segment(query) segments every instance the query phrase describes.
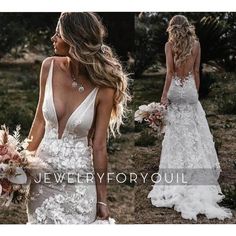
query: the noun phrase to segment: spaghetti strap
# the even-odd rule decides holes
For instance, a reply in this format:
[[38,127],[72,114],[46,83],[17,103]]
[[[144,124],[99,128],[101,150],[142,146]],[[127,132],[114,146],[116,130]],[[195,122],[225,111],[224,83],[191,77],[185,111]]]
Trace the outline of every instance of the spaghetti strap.
[[52,77],[52,73],[53,69],[54,60],[53,58],[50,64],[50,67],[48,76],[51,77]]
[[52,61],[51,60],[50,65],[47,78],[45,88],[46,86],[45,91],[47,91],[50,95],[51,85],[52,78],[53,68],[53,63],[54,65],[53,60],[54,62],[53,58]]

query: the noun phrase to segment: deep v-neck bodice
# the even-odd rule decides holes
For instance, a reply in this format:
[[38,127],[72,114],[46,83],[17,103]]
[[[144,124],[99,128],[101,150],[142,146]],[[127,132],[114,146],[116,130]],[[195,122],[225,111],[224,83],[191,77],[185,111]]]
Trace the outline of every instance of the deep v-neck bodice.
[[[92,123],[94,114],[94,108],[95,100],[98,89],[96,86],[83,100],[70,115],[66,122],[62,133],[60,138],[59,131],[59,122],[55,104],[54,100],[53,85],[53,67],[54,61],[52,60],[50,67],[46,84],[45,95],[44,103],[43,108],[44,115],[46,122],[50,127],[54,127],[56,134],[57,139],[63,139],[68,133],[76,135],[76,134],[80,135],[87,134]],[[85,127],[82,127],[84,123]],[[78,129],[82,129],[82,132]],[[83,128],[87,129],[85,130]]]
[[[41,168],[34,169],[32,175],[36,181],[32,181],[29,193],[29,199],[27,206],[28,220],[34,224],[87,224],[93,222],[96,218],[96,204],[97,202],[95,182],[90,180],[92,179],[87,177],[95,174],[93,163],[93,150],[89,139],[91,127],[95,121],[96,108],[95,103],[98,88],[93,89],[70,115],[60,139],[58,136],[58,124],[56,111],[53,100],[53,91],[52,80],[57,79],[53,73],[53,62],[52,60],[46,82],[42,110],[45,121],[45,130],[44,135],[39,145],[35,154],[36,160],[43,164]],[[68,94],[63,95],[68,97]]]

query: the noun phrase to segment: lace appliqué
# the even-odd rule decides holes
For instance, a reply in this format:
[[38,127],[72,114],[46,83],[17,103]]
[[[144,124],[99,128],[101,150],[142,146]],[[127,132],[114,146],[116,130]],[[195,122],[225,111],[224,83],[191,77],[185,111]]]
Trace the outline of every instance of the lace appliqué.
[[62,194],[55,194],[44,200],[44,201],[40,207],[36,208],[34,220],[35,218],[37,224],[73,224],[90,223],[91,217],[94,213],[91,209],[93,209],[96,204],[95,198],[90,195],[88,186],[78,185],[74,187],[76,189],[74,193],[68,193],[66,192]]
[[[210,131],[204,111],[199,101],[194,79],[191,75],[186,82],[185,80],[182,87],[177,78],[172,81],[168,94],[168,98],[171,102],[167,110],[165,134],[162,144],[162,149],[159,170],[159,174],[163,177],[165,173],[182,171],[188,173],[188,183],[177,184],[155,183],[151,192],[149,193],[148,198],[151,198],[152,204],[158,207],[174,207],[175,210],[181,212],[182,217],[186,219],[192,219],[197,220],[197,214],[205,214],[209,219],[213,218],[224,219],[232,216],[230,210],[220,207],[217,203],[223,199],[223,195],[217,181],[221,170],[214,144],[213,137]],[[211,179],[207,178],[210,172]],[[198,184],[201,180],[203,184]],[[209,184],[212,180],[214,184]]]
[[48,132],[47,139],[43,139],[37,154],[53,171],[74,173],[74,174],[78,173],[82,174],[87,172],[94,173],[92,162],[92,148],[86,144],[87,140],[86,138],[80,139],[76,138],[76,136],[72,134],[68,134],[67,136],[62,139],[55,139],[56,131],[57,129],[53,128]]

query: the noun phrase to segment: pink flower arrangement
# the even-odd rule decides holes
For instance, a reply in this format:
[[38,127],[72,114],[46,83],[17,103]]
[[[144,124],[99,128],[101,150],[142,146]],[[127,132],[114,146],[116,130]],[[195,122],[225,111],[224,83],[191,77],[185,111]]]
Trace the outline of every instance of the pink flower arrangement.
[[159,103],[153,102],[147,105],[143,105],[139,106],[139,108],[135,113],[135,121],[142,123],[143,121],[143,120],[147,122],[152,129],[158,132],[158,134],[164,133],[165,122],[165,118],[166,112],[167,111],[165,106]]
[[19,130],[20,132],[20,126],[18,125],[15,130],[13,135],[9,135],[9,129],[4,125],[2,125],[0,131],[0,198],[4,199],[3,205],[8,206],[12,203],[21,203],[26,198],[28,187],[27,169],[30,165],[29,158],[30,153],[26,149],[30,140],[26,138],[22,143],[19,139],[20,135]]

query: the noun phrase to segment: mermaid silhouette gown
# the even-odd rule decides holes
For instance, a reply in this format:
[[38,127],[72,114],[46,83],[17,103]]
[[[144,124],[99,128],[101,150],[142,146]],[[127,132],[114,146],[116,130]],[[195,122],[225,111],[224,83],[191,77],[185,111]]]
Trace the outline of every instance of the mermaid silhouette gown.
[[198,99],[198,95],[193,74],[190,72],[183,82],[176,74],[173,78],[167,95],[170,103],[167,109],[165,135],[162,144],[162,149],[158,174],[152,189],[148,194],[148,198],[151,198],[151,203],[157,207],[167,207],[172,208],[181,213],[181,216],[186,219],[192,219],[197,220],[197,214],[205,214],[208,219],[217,218],[221,220],[232,217],[230,210],[219,206],[218,203],[224,198],[217,180],[221,171],[213,141],[205,115],[205,113]]
[[[38,172],[35,179],[31,182],[27,206],[28,224],[85,224],[92,223],[96,218],[96,188],[95,181],[88,181],[94,173],[92,158],[92,147],[88,145],[88,136],[94,117],[95,100],[98,88],[94,88],[81,104],[76,108],[67,121],[62,137],[58,139],[58,121],[53,99],[52,81],[53,71],[53,60],[52,60],[47,79],[45,90],[45,96],[43,104],[43,113],[46,123],[44,136],[36,152],[35,157],[46,163],[47,168]],[[54,173],[59,174],[54,177]]]

